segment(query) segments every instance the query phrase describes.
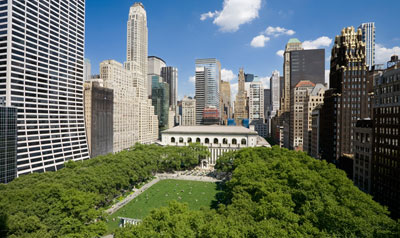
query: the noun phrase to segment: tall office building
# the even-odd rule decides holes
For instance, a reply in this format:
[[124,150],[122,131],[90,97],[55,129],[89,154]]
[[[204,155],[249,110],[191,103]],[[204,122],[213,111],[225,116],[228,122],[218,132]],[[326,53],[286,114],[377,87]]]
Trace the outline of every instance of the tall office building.
[[290,39],[285,48],[284,57],[284,64],[283,68],[284,80],[284,88],[283,93],[281,96],[280,114],[287,112],[290,112],[291,84],[290,79],[291,81],[291,56],[290,52],[293,51],[303,50],[302,44],[298,39],[294,38],[293,38],[291,39]]
[[303,151],[303,136],[304,114],[304,109],[305,101],[308,95],[309,95],[316,85],[310,81],[306,80],[299,82],[293,89],[291,96],[290,126],[289,129],[289,148],[293,150]]
[[363,23],[359,26],[359,30],[360,28],[362,32],[362,40],[364,41],[365,45],[366,59],[366,63],[369,68],[373,67],[375,64],[375,24],[374,22],[371,22],[367,23]]
[[236,97],[234,108],[234,117],[237,125],[241,125],[243,119],[248,119],[249,115],[248,116],[247,103],[247,93],[245,89],[245,76],[243,68],[241,68],[239,72],[238,79],[238,91]]
[[280,78],[279,71],[275,70],[276,71],[273,71],[270,81],[271,97],[270,118],[274,117],[277,113],[279,109],[280,105]]
[[312,122],[313,111],[316,107],[322,104],[323,104],[325,91],[326,91],[326,87],[322,84],[316,84],[316,85],[309,94],[307,94],[305,99],[304,102],[304,106],[303,117],[304,115],[303,124],[303,151],[311,155],[312,151],[312,134],[313,120]]
[[227,122],[229,118],[232,118],[232,114],[231,95],[231,87],[230,82],[221,81],[220,88],[220,92],[221,102],[220,104],[221,108],[220,110],[222,123],[223,125],[227,125]]
[[325,84],[325,49],[312,49],[310,50],[296,50],[290,51],[290,89],[294,88],[300,81],[304,80],[308,80],[315,84]]
[[196,100],[189,97],[185,96],[182,101],[182,121],[181,125],[184,126],[195,126],[196,124]]
[[127,59],[124,65],[126,69],[132,71],[138,79],[136,85],[138,97],[142,99],[148,99],[148,80],[147,76],[148,68],[148,37],[147,18],[147,14],[142,3],[135,3],[130,9],[129,16],[127,24]]
[[[320,105],[316,106],[312,112],[311,117],[312,124],[311,127],[311,132],[310,147],[309,145],[311,151],[309,155],[315,158],[320,159],[321,159],[320,148],[320,144],[321,128],[320,123],[321,109],[323,105],[324,104],[318,104]],[[325,136],[324,134],[321,136]]]
[[221,67],[220,62],[216,59],[197,59],[196,62],[196,124],[202,124],[203,114],[203,110],[207,107],[215,107],[219,112],[220,106],[220,91],[221,71]]
[[270,113],[271,111],[272,106],[271,95],[271,89],[264,89],[264,116],[266,120],[267,118],[269,122],[271,118],[272,118]]
[[169,125],[169,101],[170,97],[169,92],[170,92],[169,88],[169,84],[165,82],[163,82],[163,79],[159,76],[153,76],[152,79],[152,103],[154,107],[155,114],[158,116],[159,126],[159,133],[163,130],[168,129]]
[[85,59],[84,62],[84,82],[85,82],[91,79],[91,63],[89,59]]
[[139,135],[139,142],[144,143],[152,143],[157,139],[158,131],[158,124],[157,117],[154,113],[154,109],[152,105],[151,99],[148,99],[148,81],[147,77],[148,67],[148,39],[147,16],[146,12],[142,3],[135,3],[130,9],[127,25],[127,60],[124,65],[126,69],[134,73],[134,80],[133,80],[137,95],[139,99],[139,119],[138,123],[139,129],[138,133]]
[[175,110],[177,106],[178,96],[178,69],[174,67],[169,66],[167,67],[163,67],[161,70],[161,77],[163,78],[164,82],[168,83],[170,89],[169,96],[169,106],[174,108]]
[[321,158],[331,163],[336,163],[336,148],[338,131],[337,128],[337,119],[340,113],[337,102],[338,102],[340,95],[336,89],[330,89],[325,91],[324,102],[319,112],[319,130],[321,133],[319,139],[319,153],[321,156]]
[[358,32],[352,27],[348,27],[343,29],[340,36],[336,36],[335,43],[332,50],[331,60],[330,81],[330,87],[336,89],[338,96],[336,103],[336,107],[338,111],[337,120],[331,126],[336,128],[337,132],[336,153],[336,159],[353,154],[353,141],[354,129],[358,119],[370,117],[370,109],[362,105],[368,105],[368,90],[372,84],[367,78],[367,70],[365,50],[365,44],[362,38],[362,32],[359,28]]
[[388,206],[393,218],[400,218],[400,178],[399,174],[400,158],[400,70],[400,61],[385,71],[382,76],[377,78],[375,82],[375,88],[373,122],[374,130],[373,128],[372,157],[372,193],[377,201],[384,205]]
[[88,144],[90,154],[91,158],[101,155],[104,155],[113,152],[113,100],[114,94],[112,89],[102,87],[98,81],[96,80],[84,82],[84,91],[85,113],[85,121]]
[[250,121],[257,120],[264,122],[265,118],[264,113],[264,90],[263,85],[259,78],[255,76],[255,79],[250,83],[249,98],[249,117]]
[[164,60],[156,56],[148,56],[148,67],[147,78],[148,94],[149,98],[151,98],[152,88],[152,84],[153,76],[161,76],[161,74],[162,68],[166,67],[166,64]]
[[18,111],[18,134],[17,175],[38,172],[53,171],[63,167],[64,162],[71,160],[77,161],[89,158],[85,129],[83,103],[85,11],[85,0],[62,0],[58,1],[0,1],[0,29],[9,29],[1,32],[0,43],[0,97],[5,97],[5,107],[16,107]]
[[4,107],[2,98],[0,98],[0,183],[8,183],[15,179],[17,175],[17,118],[18,120],[17,112],[17,108],[13,107]]
[[361,190],[367,193],[371,193],[371,188],[372,154],[372,140],[373,121],[369,118],[365,119],[358,120],[355,129],[354,127],[353,149],[354,153],[353,172],[353,179],[354,185],[358,187]]

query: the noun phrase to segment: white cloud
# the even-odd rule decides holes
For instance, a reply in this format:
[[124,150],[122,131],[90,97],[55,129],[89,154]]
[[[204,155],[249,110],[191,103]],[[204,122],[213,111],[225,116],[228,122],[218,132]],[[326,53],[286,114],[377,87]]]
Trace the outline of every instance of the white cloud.
[[200,20],[203,21],[209,18],[213,18],[220,13],[217,11],[213,12],[209,11],[208,13],[201,14]]
[[284,54],[284,50],[279,50],[276,52],[276,56],[277,55],[283,58]]
[[311,41],[304,41],[302,44],[304,49],[317,49],[323,47],[329,47],[332,43],[332,39],[328,37],[324,36],[322,36],[315,40]]
[[252,41],[251,42],[251,46],[255,48],[260,48],[265,46],[265,43],[269,41],[271,39],[268,37],[263,35],[259,35],[259,36],[254,37]]
[[238,91],[238,83],[233,83],[235,84],[231,84],[231,99],[232,103],[236,100],[236,96]]
[[386,48],[382,45],[380,44],[376,44],[375,49],[376,59],[375,57],[376,64],[384,64],[389,61],[392,55],[397,54],[395,55],[400,55],[400,47],[396,46],[392,48]]
[[263,84],[264,89],[269,89],[270,87],[270,77],[261,77],[260,80]]
[[221,31],[226,32],[236,32],[240,27],[243,24],[249,23],[259,16],[258,15],[261,5],[261,0],[224,0],[223,7],[222,11],[209,12],[202,14],[200,19],[204,20],[208,18],[214,18],[213,24],[219,26]]
[[195,84],[195,76],[191,76],[190,78],[189,76],[189,82],[192,82],[190,83]]
[[233,71],[232,70],[228,70],[224,68],[224,69],[221,70],[221,78],[223,81],[230,82],[238,77],[233,73]]
[[278,26],[279,27],[274,27],[268,26],[265,32],[267,35],[277,37],[283,35],[294,35],[295,33],[295,31],[286,29]]

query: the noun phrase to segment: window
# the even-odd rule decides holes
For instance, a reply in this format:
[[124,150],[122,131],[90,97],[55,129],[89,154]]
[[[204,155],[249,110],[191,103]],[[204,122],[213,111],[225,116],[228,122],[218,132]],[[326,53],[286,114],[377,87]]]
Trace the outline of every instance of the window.
[[181,136],[179,139],[179,143],[183,143],[184,141],[184,140]]
[[192,143],[192,138],[189,137],[187,140],[188,143]]
[[246,139],[242,139],[241,142],[242,145],[246,145],[247,143]]
[[237,140],[236,139],[232,139],[232,143],[233,145],[237,145]]
[[205,144],[209,144],[210,142],[209,138],[206,138],[205,140]]
[[214,144],[218,144],[219,142],[217,138],[214,139]]
[[225,137],[223,140],[223,144],[226,144],[224,145],[228,144],[228,141]]
[[201,139],[199,138],[197,138],[196,141],[196,143],[201,143]]

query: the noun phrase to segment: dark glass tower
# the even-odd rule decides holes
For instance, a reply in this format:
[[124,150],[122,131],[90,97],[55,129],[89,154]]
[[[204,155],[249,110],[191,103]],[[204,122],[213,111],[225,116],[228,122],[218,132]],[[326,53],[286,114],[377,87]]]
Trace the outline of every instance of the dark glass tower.
[[5,107],[0,105],[0,183],[7,183],[12,181],[17,175],[17,113],[17,108],[11,107]]

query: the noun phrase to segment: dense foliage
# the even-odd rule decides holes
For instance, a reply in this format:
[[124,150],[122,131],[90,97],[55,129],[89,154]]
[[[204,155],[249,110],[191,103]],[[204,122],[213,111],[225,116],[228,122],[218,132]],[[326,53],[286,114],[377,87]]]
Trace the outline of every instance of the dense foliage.
[[165,147],[137,145],[128,151],[102,156],[82,162],[68,162],[65,168],[53,173],[35,174],[20,177],[7,185],[0,185],[0,237],[38,237],[42,238],[53,237],[95,237],[103,234],[106,230],[103,209],[112,202],[114,198],[131,189],[136,185],[150,178],[157,172],[191,169],[200,163],[200,159],[208,155],[207,149],[196,144],[186,147]]
[[218,161],[217,168],[231,174],[231,178],[226,184],[225,192],[219,196],[225,203],[214,210],[189,211],[186,205],[173,203],[168,207],[155,210],[138,226],[133,226],[118,230],[115,235],[116,238],[134,237],[200,237],[204,238],[223,237],[400,237],[399,224],[388,217],[388,213],[386,209],[372,200],[370,196],[357,189],[347,177],[343,171],[339,170],[323,161],[316,160],[302,153],[275,147],[271,149],[263,148],[250,148],[226,154]]

